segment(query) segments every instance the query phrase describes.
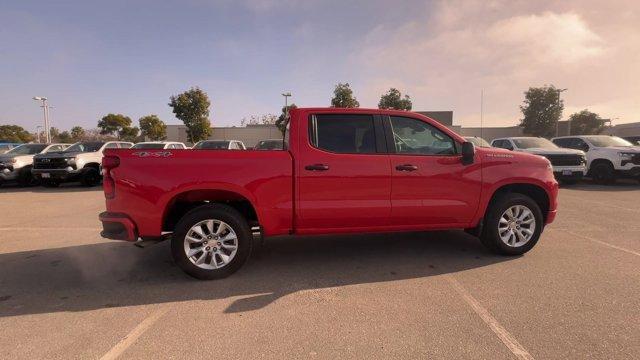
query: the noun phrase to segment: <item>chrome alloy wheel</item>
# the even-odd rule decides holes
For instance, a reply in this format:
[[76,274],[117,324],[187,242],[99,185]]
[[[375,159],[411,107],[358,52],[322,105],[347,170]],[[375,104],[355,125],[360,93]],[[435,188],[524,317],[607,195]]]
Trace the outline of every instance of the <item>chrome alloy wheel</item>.
[[190,228],[185,237],[184,242],[184,250],[187,257],[192,263],[202,269],[211,270],[222,268],[231,262],[237,253],[238,247],[238,239],[236,233],[232,227],[223,221],[212,219],[208,219],[199,222]]
[[501,215],[498,226],[498,233],[500,238],[507,246],[514,247],[520,247],[530,241],[534,234],[536,229],[536,222],[533,212],[527,207],[523,205],[515,205],[510,207]]

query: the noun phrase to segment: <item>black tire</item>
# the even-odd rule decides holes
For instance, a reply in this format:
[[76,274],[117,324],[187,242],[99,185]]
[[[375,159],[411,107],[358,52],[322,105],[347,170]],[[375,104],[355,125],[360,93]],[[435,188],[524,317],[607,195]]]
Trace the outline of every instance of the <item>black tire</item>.
[[99,184],[101,179],[99,171],[95,168],[88,168],[84,170],[80,180],[80,183],[84,186],[91,187],[95,186]]
[[41,184],[45,187],[51,188],[55,188],[60,186],[60,182],[56,180],[43,180],[45,179],[41,180]]
[[34,186],[38,184],[38,180],[36,177],[32,175],[30,166],[26,168],[22,169],[18,175],[17,181],[19,185],[25,187]]
[[[483,230],[480,240],[485,247],[496,254],[513,256],[516,255],[521,255],[532,249],[538,241],[544,226],[542,213],[537,203],[527,196],[519,193],[507,193],[499,195],[491,202],[485,216]],[[535,229],[533,229],[533,234],[530,240],[521,246],[516,247],[507,245],[500,237],[498,229],[500,219],[506,210],[517,205],[521,205],[527,207],[532,213],[535,220]]]
[[[195,278],[203,280],[209,280],[225,278],[238,270],[246,261],[249,257],[251,253],[253,245],[253,239],[250,228],[245,218],[235,209],[226,205],[220,204],[212,204],[208,205],[203,205],[192,210],[183,216],[177,224],[174,231],[171,242],[171,249],[173,258],[177,265],[184,271]],[[237,250],[234,257],[225,265],[216,269],[204,269],[196,265],[190,260],[185,251],[185,239],[190,229],[198,223],[202,221],[211,219],[221,221],[229,225],[235,231],[237,239]]]
[[612,164],[608,162],[599,162],[592,166],[591,171],[590,169],[591,176],[594,182],[598,184],[605,185],[613,183],[616,179],[615,174],[615,170]]

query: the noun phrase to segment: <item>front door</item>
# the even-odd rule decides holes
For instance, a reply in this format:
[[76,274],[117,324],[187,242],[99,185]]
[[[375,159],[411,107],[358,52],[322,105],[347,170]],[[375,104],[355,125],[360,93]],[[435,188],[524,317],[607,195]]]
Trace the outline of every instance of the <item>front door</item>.
[[389,220],[391,208],[390,204],[391,176],[389,157],[385,152],[385,143],[380,116],[368,114],[353,114],[317,113],[300,122],[300,144],[296,170],[298,178],[297,197],[297,213],[296,226],[299,231],[305,233],[355,231],[363,228],[370,229],[387,226]]
[[462,165],[459,145],[453,138],[433,125],[421,119],[408,117],[392,116],[385,119],[387,132],[392,134],[393,141],[389,135],[392,181],[392,192],[391,197],[392,207],[391,224],[395,226],[418,227],[445,227],[467,224],[475,214],[479,201],[481,186],[481,173],[478,164]]

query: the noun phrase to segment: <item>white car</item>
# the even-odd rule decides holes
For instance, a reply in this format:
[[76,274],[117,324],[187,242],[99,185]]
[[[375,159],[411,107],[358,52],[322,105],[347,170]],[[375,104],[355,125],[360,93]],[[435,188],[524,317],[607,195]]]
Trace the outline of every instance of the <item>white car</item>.
[[200,141],[193,146],[192,149],[213,150],[246,150],[246,148],[242,141],[236,140],[204,140]]
[[567,149],[559,147],[552,142],[544,138],[532,137],[510,137],[495,139],[492,142],[492,146],[515,151],[525,152],[546,157],[551,163],[556,179],[562,183],[569,184],[575,183],[587,174],[587,159],[585,154],[582,150]]
[[28,186],[34,184],[34,180],[31,171],[33,163],[33,159],[35,155],[63,151],[71,145],[69,144],[46,144],[35,143],[31,144],[24,144],[14,148],[5,153],[0,156],[0,183],[7,181],[16,181],[23,186]]
[[99,184],[101,179],[101,164],[104,150],[111,148],[131,148],[134,143],[118,141],[91,141],[87,142],[79,142],[72,145],[63,152],[37,155],[34,158],[32,173],[44,186],[55,187],[64,182],[75,181],[79,181],[86,186],[94,186]]
[[555,144],[564,148],[577,149],[586,152],[589,169],[589,174],[595,182],[603,184],[614,182],[617,178],[622,177],[634,178],[640,181],[640,146],[636,146],[630,142],[619,137],[606,135],[583,135],[579,136],[569,136],[559,137],[552,139]]
[[157,141],[152,141],[150,142],[143,142],[137,143],[130,148],[132,149],[187,149],[184,143],[179,142]]

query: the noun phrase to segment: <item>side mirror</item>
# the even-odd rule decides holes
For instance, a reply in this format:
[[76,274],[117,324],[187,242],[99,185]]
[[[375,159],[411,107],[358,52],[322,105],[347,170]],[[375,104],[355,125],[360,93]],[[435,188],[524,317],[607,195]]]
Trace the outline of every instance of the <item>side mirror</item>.
[[462,164],[465,165],[469,165],[473,163],[474,162],[475,148],[474,144],[470,142],[464,142],[462,145]]

